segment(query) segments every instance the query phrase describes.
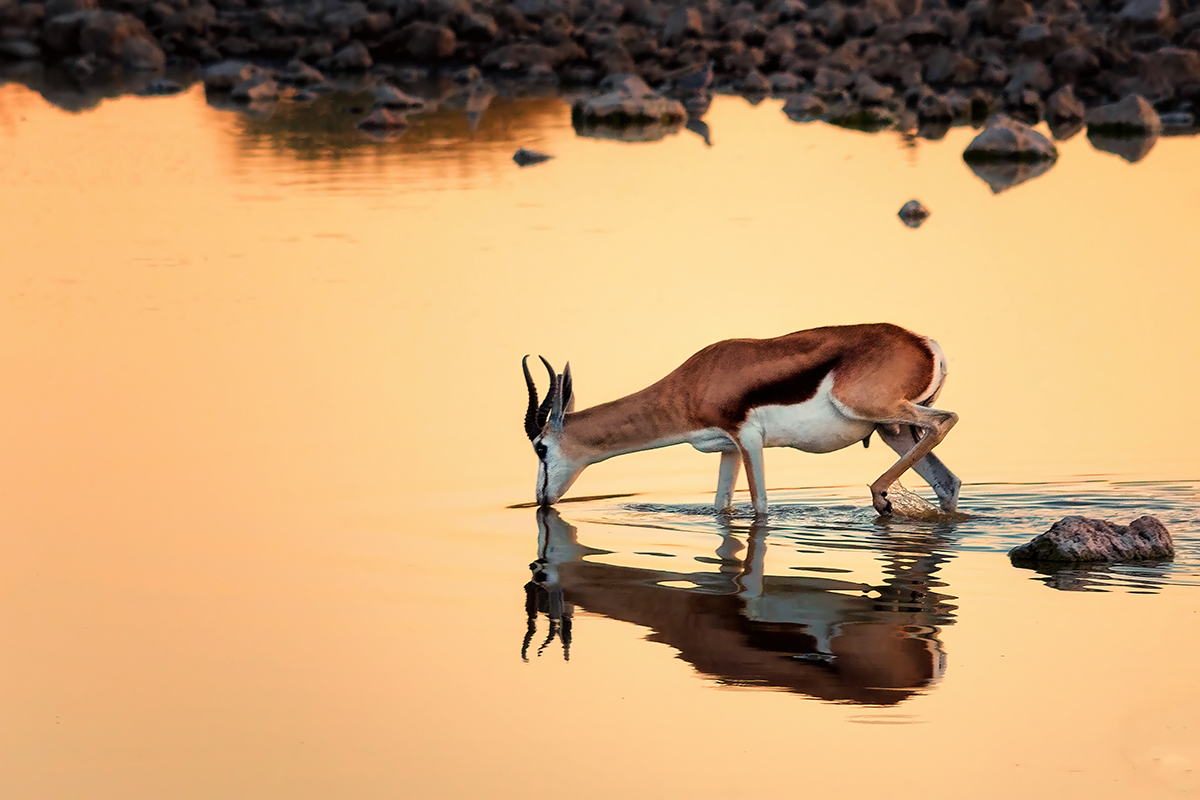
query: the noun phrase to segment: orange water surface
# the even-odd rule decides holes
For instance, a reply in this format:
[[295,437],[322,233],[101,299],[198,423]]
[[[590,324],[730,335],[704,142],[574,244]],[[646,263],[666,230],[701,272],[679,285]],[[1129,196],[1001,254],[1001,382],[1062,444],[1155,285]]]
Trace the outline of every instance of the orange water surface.
[[[16,84],[0,89],[0,631],[0,798],[58,798],[595,797],[727,797],[753,793],[855,797],[1172,797],[1200,791],[1198,428],[1188,417],[1200,392],[1194,219],[1200,210],[1200,142],[1166,138],[1133,166],[1075,136],[1046,175],[995,196],[960,160],[969,128],[932,143],[787,122],[776,102],[718,98],[708,115],[714,147],[685,132],[637,145],[576,137],[561,100],[495,101],[476,132],[452,108],[416,118],[405,137],[381,145],[356,136],[352,121],[318,124],[288,104],[264,122],[208,107],[199,89],[171,98],[121,98],[72,116]],[[883,446],[819,456],[770,450],[766,470],[779,521],[766,530],[704,516],[717,459],[679,447],[594,465],[572,494],[637,493],[636,497],[562,505],[554,518],[507,506],[532,500],[535,460],[522,431],[524,353],[571,362],[582,406],[641,389],[712,340],[885,319],[938,339],[952,372],[939,403],[962,417],[938,453],[962,478],[967,525],[886,529],[872,520],[865,486],[891,463]],[[1066,513],[1088,513],[1168,518],[1181,550],[1175,565],[1117,580],[1057,582],[1011,566],[1003,551]],[[540,556],[560,570],[548,606],[526,615],[529,562]],[[561,637],[546,639],[556,601],[575,608],[568,661]],[[921,230],[907,230],[894,215],[913,196],[934,212]],[[520,170],[509,159],[518,145],[549,151],[554,161]]]

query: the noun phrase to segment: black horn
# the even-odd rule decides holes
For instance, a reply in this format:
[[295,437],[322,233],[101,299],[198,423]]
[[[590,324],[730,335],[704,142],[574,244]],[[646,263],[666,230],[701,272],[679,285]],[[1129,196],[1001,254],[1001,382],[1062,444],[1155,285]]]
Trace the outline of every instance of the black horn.
[[522,367],[528,392],[528,405],[525,417],[525,430],[529,439],[534,440],[540,433],[549,415],[553,402],[556,383],[556,377],[553,369],[544,357],[538,356],[545,366],[550,376],[550,391],[539,407],[536,387],[527,365],[528,354],[522,359]]
[[539,434],[544,426],[551,412],[558,388],[558,383],[557,376],[553,368],[544,357],[539,356],[548,373],[550,382],[550,387],[547,395],[540,405],[537,411],[537,424]]

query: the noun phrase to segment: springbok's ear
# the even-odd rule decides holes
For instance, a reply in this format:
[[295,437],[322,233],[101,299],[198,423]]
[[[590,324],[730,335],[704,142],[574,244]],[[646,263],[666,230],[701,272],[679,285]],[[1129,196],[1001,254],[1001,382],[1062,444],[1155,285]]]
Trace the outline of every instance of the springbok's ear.
[[564,367],[563,380],[563,391],[565,398],[565,409],[566,413],[573,413],[575,406],[575,400],[573,390],[570,366],[568,361]]
[[564,405],[564,375],[558,375],[554,383],[553,402],[549,417],[549,423],[552,429],[556,432],[561,432],[563,428],[565,408]]

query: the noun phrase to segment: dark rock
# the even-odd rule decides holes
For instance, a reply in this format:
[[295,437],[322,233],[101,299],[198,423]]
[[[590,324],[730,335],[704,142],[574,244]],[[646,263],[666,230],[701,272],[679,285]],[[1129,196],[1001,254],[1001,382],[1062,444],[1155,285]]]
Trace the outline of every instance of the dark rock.
[[1052,525],[1048,531],[1036,537],[1030,542],[1010,550],[1009,555],[1014,563],[1045,562],[1077,563],[1084,562],[1108,562],[1174,558],[1174,547],[1170,534],[1159,520],[1151,516],[1137,518],[1127,526],[1116,525],[1105,520],[1091,519],[1079,516],[1068,516]]
[[334,55],[330,62],[330,66],[334,69],[347,72],[359,72],[369,70],[373,63],[372,58],[367,48],[362,42],[355,40]]
[[46,22],[42,35],[43,44],[49,49],[61,53],[73,53],[79,51],[79,36],[83,23],[90,17],[93,12],[87,10],[70,13],[65,13],[52,17]]
[[258,66],[241,61],[225,61],[208,67],[204,72],[203,79],[206,90],[221,91],[229,91],[263,71]]
[[422,21],[410,23],[397,31],[393,31],[385,36],[374,50],[378,56],[395,60],[410,59],[422,62],[441,60],[452,57],[458,40],[453,30],[445,26]]
[[946,98],[934,92],[928,92],[919,100],[916,109],[919,120],[924,121],[950,121],[955,118],[955,114]]
[[481,42],[489,42],[494,40],[499,30],[498,25],[494,17],[485,13],[474,13],[466,15],[459,20],[455,28],[458,38],[464,41]]
[[297,58],[289,61],[277,79],[282,82],[297,86],[310,86],[324,83],[326,79],[322,73],[304,61]]
[[513,160],[518,166],[523,167],[542,163],[553,158],[551,155],[536,151],[520,148],[513,155]]
[[984,0],[983,4],[984,18],[988,29],[995,33],[1012,36],[1018,33],[1022,26],[1035,21],[1036,17],[1031,6],[1024,0]]
[[165,96],[177,94],[183,91],[184,87],[176,81],[163,78],[152,81],[142,90],[141,94],[149,96]]
[[750,94],[760,94],[765,95],[771,91],[771,84],[761,73],[756,70],[752,70],[740,83],[740,88],[743,93]]
[[917,200],[913,199],[904,204],[897,215],[907,227],[915,229],[918,228],[927,220],[931,213],[924,205]]
[[826,104],[812,93],[799,93],[789,97],[782,108],[783,112],[791,121],[800,122],[815,119],[824,114],[826,110]]
[[130,70],[145,72],[156,72],[164,68],[166,61],[166,57],[163,51],[156,42],[147,37],[137,36],[132,36],[122,41],[120,57],[121,63]]
[[704,26],[703,19],[698,9],[684,6],[678,6],[671,11],[666,20],[662,34],[662,40],[665,44],[677,45],[689,37],[704,37]]
[[1072,80],[1092,77],[1100,71],[1101,64],[1099,59],[1092,51],[1080,46],[1074,46],[1058,52],[1054,57],[1052,63],[1055,72],[1061,79]]
[[98,3],[94,0],[48,0],[44,3],[45,17],[48,20],[58,16],[75,12],[91,10],[98,8]]
[[829,107],[824,118],[830,123],[840,127],[868,132],[875,132],[887,129],[895,125],[897,121],[896,117],[888,108],[877,106],[865,106],[855,102],[844,100]]
[[1086,110],[1081,100],[1075,95],[1072,86],[1066,85],[1059,89],[1050,96],[1046,110],[1046,119],[1052,123],[1060,123],[1074,121],[1081,121],[1085,118]]
[[669,125],[679,125],[688,117],[682,103],[654,92],[639,76],[627,74],[606,77],[600,86],[602,94],[577,100],[572,107],[572,117],[578,129],[580,124],[613,126],[638,125],[654,122]]
[[17,40],[11,41],[0,41],[0,59],[11,60],[36,60],[41,58],[41,48],[32,42]]
[[1036,130],[1003,114],[997,114],[990,119],[986,127],[966,148],[962,157],[969,163],[974,162],[1005,161],[1033,163],[1046,161],[1052,162],[1058,158],[1058,152],[1052,142]]
[[230,98],[235,101],[245,103],[251,103],[276,100],[280,97],[280,91],[276,82],[264,73],[259,73],[242,82],[231,91]]
[[1101,135],[1130,136],[1154,136],[1161,132],[1161,122],[1156,111],[1143,97],[1136,95],[1128,95],[1118,102],[1088,110],[1086,117],[1089,132]]
[[1191,129],[1195,127],[1196,118],[1193,113],[1186,111],[1174,111],[1160,114],[1160,119],[1164,132],[1173,129]]
[[866,74],[861,74],[855,83],[853,90],[854,96],[862,103],[866,105],[882,105],[888,103],[892,98],[894,91],[891,87],[883,85]]
[[1138,29],[1149,29],[1168,30],[1173,27],[1173,17],[1169,0],[1129,0],[1116,17],[1117,21]]
[[788,94],[798,91],[803,84],[802,80],[794,74],[789,72],[777,72],[768,77],[772,93],[779,94]]
[[149,39],[149,35],[143,23],[133,16],[110,11],[87,11],[79,31],[79,47],[83,52],[116,59],[121,57],[123,45],[128,38]]

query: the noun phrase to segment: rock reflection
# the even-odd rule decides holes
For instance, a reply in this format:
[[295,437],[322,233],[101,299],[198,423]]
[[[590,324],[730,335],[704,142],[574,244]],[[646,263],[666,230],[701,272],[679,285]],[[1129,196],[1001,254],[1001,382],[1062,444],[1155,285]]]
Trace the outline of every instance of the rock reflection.
[[1145,158],[1157,142],[1158,136],[1127,136],[1123,137],[1098,134],[1093,134],[1090,130],[1086,136],[1095,149],[1116,155],[1130,163],[1136,163]]
[[698,670],[726,685],[774,687],[828,701],[884,705],[896,704],[934,683],[945,671],[946,657],[938,635],[941,626],[953,624],[952,596],[935,591],[943,587],[934,577],[950,555],[942,550],[943,539],[933,536],[916,546],[906,546],[884,553],[886,579],[878,586],[819,576],[766,575],[767,527],[752,523],[743,543],[726,523],[715,558],[697,559],[717,566],[716,571],[679,572],[604,564],[587,557],[608,553],[579,544],[576,528],[562,519],[555,509],[538,509],[538,559],[531,564],[533,579],[526,585],[528,626],[521,656],[527,657],[540,617],[545,616],[550,627],[538,651],[539,656],[557,637],[568,658],[575,607],[651,629],[649,640],[669,645]]
[[1057,161],[1043,160],[1034,162],[998,161],[982,161],[966,162],[971,171],[988,185],[994,195],[1039,177],[1051,169]]

